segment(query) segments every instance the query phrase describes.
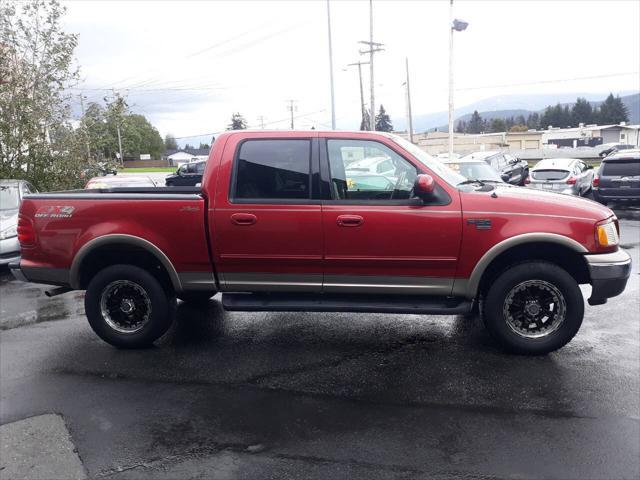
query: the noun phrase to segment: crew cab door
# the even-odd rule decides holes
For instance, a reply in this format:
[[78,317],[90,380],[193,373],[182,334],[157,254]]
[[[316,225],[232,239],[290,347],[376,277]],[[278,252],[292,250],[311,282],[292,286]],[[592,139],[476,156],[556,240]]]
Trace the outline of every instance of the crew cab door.
[[272,134],[266,139],[264,135],[247,133],[230,137],[225,146],[218,182],[214,212],[213,251],[222,291],[320,291],[322,283],[322,253],[323,244],[321,207],[313,181],[319,182],[318,175],[313,176],[313,169],[318,170],[317,141],[313,136],[289,132]]
[[[431,173],[417,161],[401,154],[402,150],[390,139],[373,140],[343,137],[337,136],[320,139],[321,170],[323,179],[328,185],[330,199],[323,202],[323,220],[325,243],[324,291],[348,293],[415,294],[450,295],[452,288],[461,238],[461,220],[460,201],[456,190],[448,186],[442,189],[441,203],[425,204],[411,194],[417,173]],[[393,170],[383,175],[348,168],[354,163],[365,158],[385,156],[393,165]],[[435,177],[437,183],[444,183]]]

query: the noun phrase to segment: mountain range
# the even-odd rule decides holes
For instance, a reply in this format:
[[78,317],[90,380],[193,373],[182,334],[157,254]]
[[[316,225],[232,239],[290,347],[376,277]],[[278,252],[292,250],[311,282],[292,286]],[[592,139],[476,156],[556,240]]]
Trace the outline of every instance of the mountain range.
[[[526,118],[530,113],[542,113],[547,106],[559,103],[572,105],[578,96],[585,98],[595,107],[601,104],[608,93],[599,94],[575,92],[574,93],[521,95],[507,95],[488,98],[459,108],[455,110],[455,122],[462,120],[469,120],[473,112],[477,110],[483,119],[506,118],[522,115]],[[448,111],[414,115],[413,124],[415,132],[422,132],[432,130],[436,128],[440,131],[447,131]],[[629,124],[640,124],[640,92],[620,92],[620,96],[629,112]],[[404,118],[394,118],[393,123],[396,130],[401,131],[405,129],[406,122]]]

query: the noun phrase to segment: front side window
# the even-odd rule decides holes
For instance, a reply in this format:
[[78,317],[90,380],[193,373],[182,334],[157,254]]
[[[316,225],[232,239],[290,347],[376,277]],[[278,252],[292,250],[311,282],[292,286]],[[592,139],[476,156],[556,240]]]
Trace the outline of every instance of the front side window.
[[205,169],[206,164],[205,162],[201,162],[197,164],[196,165],[196,172],[199,174],[203,174]]
[[292,139],[274,140],[257,139],[244,141],[240,147],[236,161],[234,197],[238,199],[285,200],[310,198],[310,162],[311,146],[309,140],[301,139]]
[[331,177],[331,184],[332,198],[336,200],[399,200],[411,198],[417,171],[414,166],[395,152],[379,142],[366,140],[329,139],[327,145]]

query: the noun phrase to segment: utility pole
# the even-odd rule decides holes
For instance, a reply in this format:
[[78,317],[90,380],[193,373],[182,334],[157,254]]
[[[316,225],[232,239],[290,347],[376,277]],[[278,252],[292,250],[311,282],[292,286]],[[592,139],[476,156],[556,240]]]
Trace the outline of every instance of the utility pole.
[[[88,133],[85,128],[84,134],[85,134],[86,145],[87,151],[87,163],[90,159],[90,147]],[[82,114],[83,119],[85,115],[84,103],[84,99],[83,94],[79,94],[80,100],[80,102]]]
[[369,0],[370,20],[370,32],[369,41],[361,41],[357,43],[365,44],[369,46],[369,50],[360,51],[360,55],[369,53],[370,79],[370,109],[371,113],[370,118],[370,130],[375,130],[375,107],[374,84],[374,53],[385,49],[381,48],[385,44],[373,42],[373,7],[372,0]]
[[260,122],[260,128],[263,129],[264,129],[264,116],[260,115],[258,118]]
[[411,143],[413,143],[413,129],[412,118],[411,103],[410,90],[409,71],[409,67],[408,58],[406,58],[406,90],[407,112],[407,124],[408,138]]
[[291,99],[287,101],[289,102],[288,110],[290,111],[290,126],[291,130],[294,130],[294,113],[296,109],[295,104],[294,106],[295,100]]
[[332,49],[331,17],[330,10],[330,0],[327,0],[327,11],[328,33],[329,66],[330,74],[330,83],[331,105],[331,122],[332,130],[336,129],[335,103],[334,90],[333,62]]
[[363,125],[366,117],[366,109],[364,99],[363,85],[362,78],[362,65],[369,64],[369,62],[357,62],[346,65],[349,66],[358,66],[359,85],[360,89],[361,113],[362,121]]
[[[118,139],[120,162],[123,167],[124,163],[121,137],[120,124],[120,113],[118,110],[118,114],[116,120],[116,126]],[[115,89],[112,89],[113,91],[114,98],[116,98],[116,96]]]

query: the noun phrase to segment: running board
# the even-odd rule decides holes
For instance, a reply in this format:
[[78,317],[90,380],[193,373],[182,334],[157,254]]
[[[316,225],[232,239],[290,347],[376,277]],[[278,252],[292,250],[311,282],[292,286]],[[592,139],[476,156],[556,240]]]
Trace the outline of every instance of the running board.
[[223,308],[228,311],[266,311],[301,312],[350,312],[373,313],[415,314],[452,315],[465,314],[471,312],[472,302],[440,297],[435,298],[412,296],[387,296],[383,298],[379,295],[348,295],[326,294],[276,294],[254,293],[223,293],[222,298]]

